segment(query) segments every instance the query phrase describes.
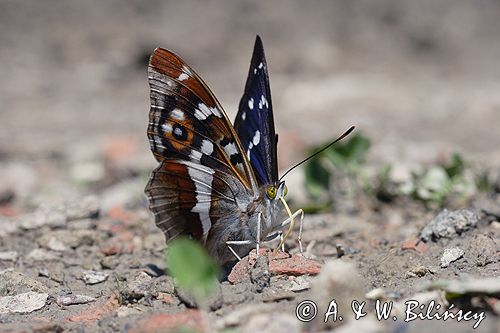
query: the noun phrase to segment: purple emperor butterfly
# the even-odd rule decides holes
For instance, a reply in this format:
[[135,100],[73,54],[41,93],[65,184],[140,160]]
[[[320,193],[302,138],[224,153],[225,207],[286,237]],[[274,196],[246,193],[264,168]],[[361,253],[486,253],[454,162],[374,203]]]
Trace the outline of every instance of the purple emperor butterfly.
[[[175,54],[160,47],[151,55],[148,70],[151,104],[147,133],[152,151],[159,165],[152,173],[145,190],[157,225],[165,234],[167,241],[181,235],[200,241],[218,263],[224,264],[247,254],[262,243],[280,236],[284,239],[283,232],[288,228],[285,237],[292,228],[296,217],[300,216],[299,244],[302,252],[301,236],[303,211],[299,210],[292,214],[284,198],[287,192],[286,183],[278,178],[277,155],[277,136],[275,132],[267,67],[261,39],[257,36],[243,97],[233,126],[214,95],[196,72]],[[284,220],[279,218],[284,206],[289,217]]]

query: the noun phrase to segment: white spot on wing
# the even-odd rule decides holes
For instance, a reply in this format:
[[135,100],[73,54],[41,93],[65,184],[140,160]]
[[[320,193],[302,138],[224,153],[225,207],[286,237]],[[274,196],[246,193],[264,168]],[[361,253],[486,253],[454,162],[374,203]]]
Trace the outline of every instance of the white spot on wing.
[[190,154],[190,158],[194,161],[196,162],[200,162],[200,160],[203,154],[200,152],[196,150],[192,150]]
[[253,146],[257,146],[259,144],[260,140],[260,131],[257,130],[253,138],[252,143],[253,141]]
[[211,222],[209,214],[210,210],[210,201],[209,203],[210,196],[206,194],[207,188],[211,188],[213,179],[214,170],[207,168],[203,168],[203,171],[191,166],[188,166],[188,173],[195,185],[197,203],[191,210],[191,212],[199,214],[200,220],[202,224],[204,239],[205,239],[211,227]]
[[254,99],[252,98],[250,98],[249,102],[248,100],[248,105],[250,110],[253,110],[254,106]]
[[172,125],[169,123],[165,123],[161,126],[163,131],[167,133],[171,133],[172,131]]
[[242,120],[245,120],[246,118],[246,112],[243,112],[242,115]]
[[187,74],[183,73],[181,73],[178,78],[179,81],[182,81],[188,79],[189,77]]
[[261,95],[261,99],[259,101],[259,105],[258,103],[259,109],[262,109],[265,104],[266,108],[268,107],[268,102],[264,95]]
[[191,73],[190,69],[183,65],[182,67],[183,71],[183,72],[188,73],[191,77],[192,75],[192,71]]
[[224,147],[224,149],[228,154],[230,156],[238,153],[238,151],[234,143],[230,143]]
[[262,69],[263,65],[263,64],[261,61],[258,66],[259,69]]
[[201,120],[205,120],[208,116],[202,112],[198,109],[195,109],[194,115],[197,119]]
[[198,107],[201,111],[202,112],[207,115],[213,114],[218,117],[222,119],[222,115],[219,110],[215,107],[210,107],[210,108],[203,103],[199,103]]
[[177,127],[174,129],[174,134],[178,136],[182,136],[183,134],[183,132],[181,128]]
[[212,154],[213,150],[214,150],[214,146],[213,146],[212,142],[211,142],[207,140],[203,140],[202,142],[201,149],[202,153],[208,155]]
[[172,112],[172,118],[183,121],[185,118],[184,112],[182,110],[178,109],[174,109]]
[[155,145],[158,150],[163,151],[165,148],[162,143],[160,138],[156,136],[154,138]]

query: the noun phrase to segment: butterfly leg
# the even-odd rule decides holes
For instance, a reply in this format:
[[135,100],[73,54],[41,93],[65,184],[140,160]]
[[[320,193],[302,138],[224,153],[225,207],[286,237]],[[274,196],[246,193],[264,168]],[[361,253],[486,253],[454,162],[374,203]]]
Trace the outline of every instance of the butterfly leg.
[[242,260],[242,259],[231,246],[232,245],[245,245],[252,244],[255,242],[250,240],[249,240],[246,240],[242,241],[226,241],[226,245],[227,245],[229,249],[236,258],[240,261]]
[[257,228],[256,246],[256,257],[257,259],[259,255],[260,245],[261,228],[262,218],[262,214],[260,211],[258,215]]
[[299,231],[298,239],[300,253],[303,254],[302,238],[303,222],[304,216],[304,212],[301,208],[295,212],[288,218],[280,224],[279,228],[283,228],[290,224],[290,226],[284,236],[281,233],[281,240],[280,245],[284,251],[284,242],[293,228],[295,223],[294,219],[300,214]]

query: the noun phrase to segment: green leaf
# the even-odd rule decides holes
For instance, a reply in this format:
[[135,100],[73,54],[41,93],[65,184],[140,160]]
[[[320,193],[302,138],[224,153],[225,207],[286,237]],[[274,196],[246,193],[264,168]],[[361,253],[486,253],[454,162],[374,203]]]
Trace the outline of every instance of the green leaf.
[[330,174],[321,163],[321,160],[318,156],[309,162],[305,167],[305,176],[306,186],[307,190],[312,197],[319,197],[328,190],[330,182]]
[[344,144],[339,144],[330,148],[326,151],[327,155],[331,162],[338,166],[342,166],[346,164],[361,164],[365,162],[367,154],[371,146],[371,141],[367,138],[359,134],[356,134],[348,141]]
[[451,158],[449,164],[445,165],[444,168],[449,177],[452,178],[454,177],[462,174],[465,167],[465,164],[463,159],[459,154],[455,153],[454,153]]
[[179,286],[191,292],[196,296],[203,298],[207,297],[213,292],[216,285],[218,271],[218,267],[202,246],[195,241],[184,238],[180,238],[171,242],[167,249],[167,266],[171,276],[175,278]]

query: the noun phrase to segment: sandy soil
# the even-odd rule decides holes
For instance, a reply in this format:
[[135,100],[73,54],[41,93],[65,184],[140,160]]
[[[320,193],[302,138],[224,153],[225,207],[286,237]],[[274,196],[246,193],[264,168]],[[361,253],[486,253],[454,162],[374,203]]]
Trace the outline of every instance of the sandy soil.
[[[149,214],[143,189],[154,163],[145,134],[149,101],[145,62],[154,47],[163,46],[180,54],[204,77],[233,119],[241,94],[256,33],[263,38],[270,70],[277,130],[280,134],[279,158],[282,169],[301,159],[310,145],[330,140],[351,125],[373,141],[368,161],[369,168],[389,162],[407,178],[411,168],[441,161],[455,151],[461,152],[472,168],[489,169],[498,176],[500,111],[500,39],[500,5],[494,1],[319,1],[315,2],[279,1],[264,4],[251,1],[107,1],[48,1],[0,2],[0,308],[4,308],[5,297],[35,292],[42,307],[36,310],[0,313],[0,331],[19,332],[169,331],[174,325],[221,330],[290,332],[328,330],[318,319],[306,325],[294,318],[297,303],[313,298],[324,310],[326,302],[335,297],[348,313],[352,299],[367,299],[366,293],[382,287],[367,301],[370,308],[377,299],[393,300],[396,305],[414,297],[426,302],[444,297],[442,291],[427,291],[426,283],[442,279],[499,277],[499,204],[498,189],[445,203],[450,211],[465,208],[478,213],[475,226],[454,236],[416,244],[420,232],[441,210],[405,198],[386,203],[363,193],[340,200],[323,215],[306,215],[304,237],[307,255],[323,269],[321,274],[304,264],[303,271],[281,270],[262,260],[235,282],[223,282],[208,311],[199,311],[164,272],[164,240]],[[443,329],[470,332],[473,322],[418,320],[406,325],[402,320],[378,322],[372,315],[358,321],[350,319],[335,330],[414,332]],[[462,305],[486,313],[486,319],[476,331],[499,332],[498,294]],[[288,179],[293,206],[307,203],[300,169]],[[447,267],[440,267],[444,251],[457,246],[465,253]],[[287,240],[287,250],[297,259],[296,233]],[[271,275],[261,291],[262,280],[247,278],[267,271]],[[346,253],[339,258],[339,245]]]

